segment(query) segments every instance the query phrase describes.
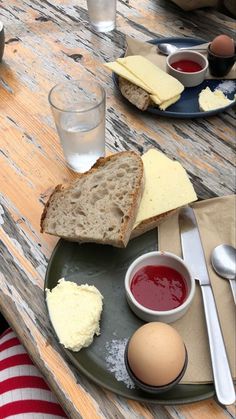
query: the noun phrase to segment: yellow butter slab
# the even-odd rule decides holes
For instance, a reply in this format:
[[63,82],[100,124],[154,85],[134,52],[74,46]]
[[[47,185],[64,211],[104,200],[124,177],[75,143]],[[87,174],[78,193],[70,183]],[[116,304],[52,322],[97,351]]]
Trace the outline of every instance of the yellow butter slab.
[[234,101],[227,98],[222,91],[219,90],[211,91],[209,87],[207,87],[201,91],[199,95],[199,107],[201,111],[208,111],[220,108],[228,105],[234,102]]
[[134,228],[143,221],[197,200],[197,196],[185,170],[180,163],[173,161],[160,152],[154,149],[151,149],[142,156],[144,167],[145,181],[145,185],[143,194],[139,209],[134,226]]
[[168,100],[181,94],[185,87],[176,79],[159,68],[151,62],[144,57],[137,55],[132,56],[128,56],[123,58],[118,58],[117,62],[123,66],[135,76],[139,78],[144,83],[149,86],[150,91],[148,92],[153,94],[159,98],[161,103]]
[[117,62],[111,62],[109,63],[105,63],[104,65],[117,74],[122,77],[134,84],[144,89],[147,93],[151,93],[151,89],[140,79],[123,66]]

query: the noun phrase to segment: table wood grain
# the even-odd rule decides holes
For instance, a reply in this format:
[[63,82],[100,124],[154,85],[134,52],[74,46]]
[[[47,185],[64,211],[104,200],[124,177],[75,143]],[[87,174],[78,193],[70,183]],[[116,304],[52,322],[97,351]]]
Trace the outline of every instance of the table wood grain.
[[144,41],[159,37],[180,36],[201,37],[208,40],[221,33],[233,36],[235,28],[235,20],[213,9],[184,12],[169,1],[159,0],[121,0],[117,2],[117,29],[106,34],[96,33],[89,25],[85,0],[25,0],[21,2],[0,0],[0,19],[5,27],[5,48],[3,60],[0,66],[0,310],[14,329],[60,402],[69,418],[142,418],[205,419],[216,418],[234,418],[234,406],[222,407],[213,399],[188,405],[164,406],[140,403],[117,396],[95,385],[73,367],[65,358],[52,332],[45,307],[43,290],[45,273],[49,258],[58,239],[40,233],[39,223],[44,204],[55,185],[71,180],[76,176],[66,167],[48,103],[48,92],[56,83],[88,74],[103,85],[107,93],[106,138],[107,153],[131,149],[141,153],[152,146],[180,162],[188,172],[199,198],[203,199],[235,193],[235,109],[231,109],[217,116],[191,120],[170,119],[140,112],[126,103],[115,89],[110,74],[104,66],[104,62],[114,60],[124,52],[126,34]]

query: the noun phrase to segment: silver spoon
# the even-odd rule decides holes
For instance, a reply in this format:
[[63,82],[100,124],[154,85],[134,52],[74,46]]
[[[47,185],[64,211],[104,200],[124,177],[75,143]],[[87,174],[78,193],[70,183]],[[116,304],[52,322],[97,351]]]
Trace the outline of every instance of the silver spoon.
[[213,268],[218,275],[224,278],[229,280],[234,300],[236,305],[236,249],[232,246],[223,244],[216,247],[213,251],[211,255],[211,261]]
[[170,55],[170,54],[179,50],[193,50],[202,51],[206,51],[209,44],[210,43],[205,43],[188,47],[183,47],[179,48],[172,44],[168,43],[160,43],[156,45],[157,47],[158,52],[160,52],[165,55]]

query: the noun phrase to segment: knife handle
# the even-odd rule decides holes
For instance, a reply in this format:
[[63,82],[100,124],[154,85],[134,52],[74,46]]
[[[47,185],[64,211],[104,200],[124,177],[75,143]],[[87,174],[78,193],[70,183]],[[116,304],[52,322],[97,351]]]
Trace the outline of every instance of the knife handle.
[[216,395],[219,402],[224,405],[229,405],[234,403],[235,399],[235,391],[226,351],[224,342],[219,321],[218,315],[212,290],[210,285],[202,285],[201,288],[203,299],[206,321],[210,350],[212,366]]

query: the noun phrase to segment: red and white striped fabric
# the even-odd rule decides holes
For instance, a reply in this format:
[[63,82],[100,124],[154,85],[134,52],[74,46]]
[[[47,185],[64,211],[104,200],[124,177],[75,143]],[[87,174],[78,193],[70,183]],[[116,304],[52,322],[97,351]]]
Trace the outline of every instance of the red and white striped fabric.
[[0,337],[0,419],[10,418],[23,419],[44,419],[67,418],[67,417],[36,367],[33,364],[26,351],[13,331],[9,327]]

